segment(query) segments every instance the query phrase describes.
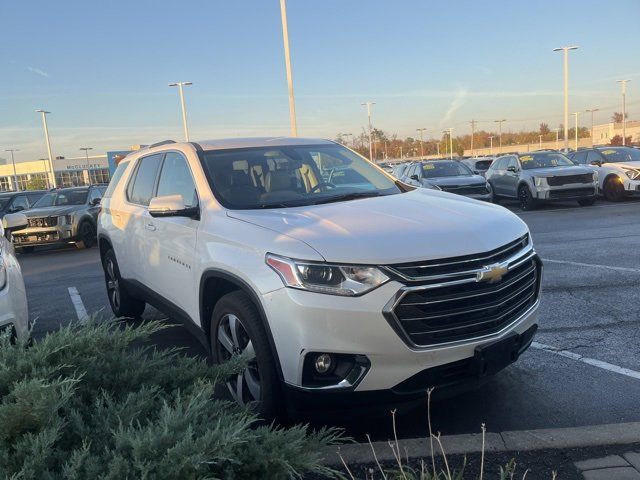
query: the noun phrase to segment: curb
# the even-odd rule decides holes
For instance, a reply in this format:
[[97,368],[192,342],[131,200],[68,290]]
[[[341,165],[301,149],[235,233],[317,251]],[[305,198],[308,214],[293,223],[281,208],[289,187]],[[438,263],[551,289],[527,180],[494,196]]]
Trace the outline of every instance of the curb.
[[[485,453],[495,452],[526,451],[548,449],[563,449],[640,443],[640,421],[629,423],[609,424],[567,428],[512,431],[485,434]],[[342,461],[338,455],[338,451],[347,464],[359,464],[375,462],[371,446],[380,462],[395,461],[394,455],[389,442],[380,442],[348,444],[326,448],[324,454],[324,463],[328,465],[340,465]],[[441,436],[440,440],[447,455],[478,453],[482,451],[482,433],[457,435]],[[417,439],[399,439],[398,443],[404,458],[421,458],[431,456],[430,442],[428,437]],[[438,443],[434,440],[434,450],[436,455],[442,455]]]

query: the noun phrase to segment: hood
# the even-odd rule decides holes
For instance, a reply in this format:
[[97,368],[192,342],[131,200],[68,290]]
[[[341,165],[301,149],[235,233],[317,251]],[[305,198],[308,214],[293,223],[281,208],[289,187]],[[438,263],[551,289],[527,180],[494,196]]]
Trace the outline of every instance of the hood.
[[[318,252],[327,262],[384,265],[473,254],[495,249],[525,234],[528,230],[525,224],[515,215],[503,207],[444,192],[425,189],[416,189],[407,193],[312,206],[281,209],[255,210],[228,210],[227,216],[263,227],[306,243]],[[273,251],[278,255],[286,252]]]
[[636,170],[640,169],[640,161],[631,161],[627,162],[617,162],[605,163],[604,166],[615,166],[619,167],[636,169]]
[[444,177],[426,178],[427,181],[433,184],[440,186],[457,186],[480,185],[484,186],[486,182],[485,178],[479,175],[462,175],[460,176]]
[[575,175],[591,173],[594,171],[591,168],[582,166],[568,166],[564,167],[553,167],[524,170],[527,174],[531,176],[542,177],[542,176],[549,177],[554,177]]
[[76,211],[80,208],[82,208],[82,205],[75,205],[73,206],[56,206],[39,208],[22,211],[28,218],[35,218],[55,216],[60,216],[70,214]]

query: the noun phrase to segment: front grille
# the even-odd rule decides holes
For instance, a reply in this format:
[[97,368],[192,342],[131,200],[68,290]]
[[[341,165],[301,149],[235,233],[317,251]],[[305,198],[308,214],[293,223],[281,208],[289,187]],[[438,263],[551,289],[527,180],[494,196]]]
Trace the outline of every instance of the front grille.
[[439,187],[444,191],[461,195],[471,195],[475,194],[478,195],[487,194],[488,192],[486,185],[448,185]]
[[595,195],[595,191],[594,188],[569,188],[571,189],[555,190],[549,190],[549,198],[556,199],[567,198],[571,198],[583,196],[588,196]]
[[28,218],[28,227],[50,227],[57,226],[58,221],[57,217],[41,217],[37,218]]
[[583,183],[593,183],[593,173],[585,173],[587,174],[582,174],[562,176],[558,176],[548,177],[547,182],[549,186],[560,186],[568,184]]
[[[386,314],[406,341],[412,346],[424,347],[487,336],[498,332],[515,321],[537,302],[541,277],[541,263],[532,248],[523,248],[524,237],[497,250],[468,259],[464,257],[442,260],[435,266],[437,274],[422,279],[419,285],[412,285],[403,289]],[[495,283],[477,280],[476,275],[479,269],[497,262],[508,263],[508,271]]]

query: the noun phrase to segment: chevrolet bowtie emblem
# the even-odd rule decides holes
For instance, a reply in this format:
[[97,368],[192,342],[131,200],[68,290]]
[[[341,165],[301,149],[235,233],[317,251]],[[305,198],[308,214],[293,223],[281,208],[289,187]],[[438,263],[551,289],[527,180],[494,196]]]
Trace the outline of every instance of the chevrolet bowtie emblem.
[[476,282],[482,282],[495,283],[499,282],[508,271],[508,264],[504,263],[495,263],[495,264],[484,266],[483,269],[476,274]]

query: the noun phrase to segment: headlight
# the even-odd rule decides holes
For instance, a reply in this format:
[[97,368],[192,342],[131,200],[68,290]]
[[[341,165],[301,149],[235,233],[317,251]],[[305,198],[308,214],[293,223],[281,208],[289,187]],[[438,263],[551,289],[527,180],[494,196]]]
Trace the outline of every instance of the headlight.
[[332,295],[349,296],[358,296],[370,291],[385,283],[389,278],[377,268],[366,266],[342,265],[333,265],[322,263],[316,263],[286,258],[271,254],[267,254],[265,259],[267,264],[279,275],[283,282],[288,287]]
[[5,287],[7,282],[7,278],[6,267],[3,255],[2,256],[2,251],[0,248],[0,290],[1,290]]
[[536,187],[543,187],[547,185],[546,178],[547,177],[535,177],[533,178]]
[[59,216],[58,219],[58,225],[70,225],[73,223],[72,220],[72,215],[66,215],[62,216]]
[[629,178],[633,180],[639,180],[640,178],[640,171],[631,169],[626,169],[625,172],[628,178]]

